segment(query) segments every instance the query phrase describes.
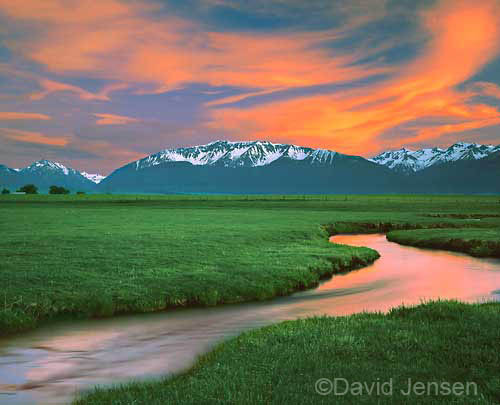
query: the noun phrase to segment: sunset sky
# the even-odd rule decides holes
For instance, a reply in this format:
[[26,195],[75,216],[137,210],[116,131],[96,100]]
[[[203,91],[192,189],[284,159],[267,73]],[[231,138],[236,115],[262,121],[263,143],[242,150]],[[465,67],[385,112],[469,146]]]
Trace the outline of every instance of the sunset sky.
[[447,146],[459,140],[493,144],[500,144],[500,0],[80,0],[0,0],[0,163],[19,168],[41,158],[55,160],[76,169],[105,174],[126,163],[165,148],[203,144],[217,139],[240,140],[265,140],[324,148],[369,157],[383,150],[407,147]]

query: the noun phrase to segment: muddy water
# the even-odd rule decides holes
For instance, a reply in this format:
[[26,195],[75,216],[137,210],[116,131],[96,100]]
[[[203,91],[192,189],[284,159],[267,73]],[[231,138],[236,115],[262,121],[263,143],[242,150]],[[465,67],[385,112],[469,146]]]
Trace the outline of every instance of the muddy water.
[[156,377],[180,371],[190,366],[198,355],[205,352],[218,342],[246,330],[284,320],[314,315],[342,315],[367,310],[385,310],[400,303],[413,304],[432,298],[454,298],[466,301],[500,300],[500,260],[478,259],[455,253],[417,249],[388,242],[384,235],[339,235],[332,238],[332,242],[371,247],[379,251],[382,257],[372,265],[343,275],[337,275],[314,289],[262,303],[223,306],[215,308],[185,309],[162,313],[120,317],[110,319],[68,322],[51,325],[26,334],[0,341],[0,404],[57,404],[70,402],[76,393],[93,386]]

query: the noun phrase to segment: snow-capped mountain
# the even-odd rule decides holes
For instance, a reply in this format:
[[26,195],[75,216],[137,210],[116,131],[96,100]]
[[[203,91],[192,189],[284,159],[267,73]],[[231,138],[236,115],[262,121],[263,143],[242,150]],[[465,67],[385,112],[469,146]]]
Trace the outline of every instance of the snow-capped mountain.
[[496,152],[500,152],[500,145],[496,146],[462,142],[458,142],[446,149],[436,148],[428,148],[417,150],[412,150],[405,148],[383,152],[369,160],[399,172],[410,174],[427,168],[435,165],[462,160],[479,160]]
[[194,165],[214,165],[226,167],[257,167],[267,165],[281,158],[287,158],[300,161],[306,160],[311,163],[326,164],[332,164],[334,158],[338,152],[320,149],[315,149],[286,144],[280,144],[264,141],[231,142],[229,141],[216,141],[205,145],[191,147],[172,149],[166,149],[135,162],[135,169],[139,170],[154,166],[168,162],[188,162]]
[[63,174],[67,176],[70,175],[81,175],[80,172],[70,168],[68,168],[60,163],[44,159],[34,162],[30,165],[26,167],[19,170],[18,173],[44,174],[51,173]]
[[17,188],[30,183],[34,184],[42,190],[46,190],[52,185],[63,186],[73,191],[91,191],[95,188],[96,184],[84,176],[77,170],[67,167],[60,163],[45,159],[34,162],[28,166],[20,169],[10,169],[3,165],[0,169],[0,184],[6,187]]
[[143,193],[300,193],[500,193],[500,146],[484,145],[461,142],[455,144],[446,149],[431,148],[412,151],[406,148],[382,153],[372,159],[341,154],[333,151],[262,141],[232,142],[227,141],[216,141],[205,145],[164,150],[120,167],[106,177],[79,171],[49,160],[40,160],[22,169],[12,169],[0,164],[0,186],[12,190],[29,183],[36,184],[43,193],[52,185],[63,186],[74,192],[79,191]]
[[40,160],[33,163],[25,168],[19,169],[12,169],[22,173],[33,173],[31,174],[39,173],[48,174],[46,173],[58,174],[62,174],[68,176],[82,176],[87,179],[97,184],[105,178],[105,176],[98,174],[91,174],[84,171],[80,172],[74,169],[67,167],[60,163],[48,160]]
[[397,183],[400,176],[387,168],[368,161],[362,157],[345,155],[332,151],[264,141],[235,142],[217,141],[205,145],[174,149],[167,149],[126,165],[116,170],[108,176],[98,185],[98,189],[104,192],[190,193],[311,193],[334,192],[379,192],[387,189],[393,191],[400,190],[392,185]]
[[97,184],[101,182],[106,176],[104,176],[100,174],[91,174],[84,171],[80,174],[89,180]]

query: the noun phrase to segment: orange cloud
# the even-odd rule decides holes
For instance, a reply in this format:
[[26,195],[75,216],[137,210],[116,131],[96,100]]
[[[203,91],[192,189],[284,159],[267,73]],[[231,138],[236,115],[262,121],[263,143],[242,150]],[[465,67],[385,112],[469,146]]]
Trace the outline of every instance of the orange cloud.
[[0,112],[0,120],[49,120],[52,118],[46,114],[32,113],[9,112]]
[[[195,82],[207,83],[213,86],[234,86],[247,88],[253,91],[207,103],[209,119],[206,127],[242,138],[266,138],[335,149],[348,153],[372,153],[382,148],[415,141],[422,142],[453,131],[481,128],[496,122],[499,115],[497,108],[481,104],[471,104],[471,98],[479,94],[496,96],[498,88],[483,83],[459,92],[457,86],[470,78],[497,55],[500,47],[500,14],[497,0],[442,0],[418,17],[429,40],[413,61],[400,66],[386,67],[353,64],[359,57],[373,54],[386,46],[341,53],[322,47],[325,41],[342,38],[345,31],[248,33],[206,32],[195,24],[172,16],[152,17],[157,9],[155,3],[112,0],[68,2],[64,0],[15,2],[8,0],[0,0],[0,11],[32,34],[11,37],[3,42],[16,54],[41,64],[49,71],[69,76],[74,75],[121,81],[94,94],[76,86],[39,78],[42,90],[31,95],[31,99],[38,100],[54,92],[70,92],[85,100],[109,100],[110,92],[129,86],[142,92],[164,92]],[[326,95],[303,97],[241,109],[233,107],[215,108],[248,98],[272,93],[279,90],[355,80],[383,73],[392,75],[390,79],[360,88]],[[380,135],[391,129],[428,117],[448,123],[431,127],[411,127],[413,134],[391,139],[380,139]],[[126,124],[130,118],[96,113],[98,125]],[[344,29],[368,22],[375,17],[364,9],[357,18],[346,25]],[[362,7],[371,7],[373,3],[368,1]]]
[[94,117],[95,116],[99,118],[96,122],[97,125],[125,125],[127,124],[139,122],[139,120],[138,119],[125,116],[110,114],[98,113],[94,113]]
[[[270,103],[246,109],[230,108],[214,109],[211,113],[211,121],[207,124],[210,128],[224,131],[240,138],[265,138],[331,148],[348,153],[373,153],[384,148],[415,141],[424,141],[454,131],[482,128],[497,123],[500,115],[497,109],[487,105],[480,104],[470,105],[470,99],[475,93],[457,91],[455,87],[472,76],[498,53],[500,46],[500,13],[498,4],[495,0],[465,1],[445,1],[421,16],[422,24],[431,37],[426,47],[415,60],[402,67],[397,75],[378,84],[339,93]],[[431,129],[414,128],[417,136],[385,140],[379,139],[379,135],[402,124],[427,117],[460,120],[460,124],[437,126]]]
[[[103,0],[97,3],[91,0],[82,0],[69,7],[67,1],[55,1],[46,7],[37,0],[25,0],[21,6],[8,0],[0,0],[0,10],[16,21],[30,23],[37,32],[36,38],[25,36],[5,41],[14,52],[43,65],[53,72],[68,74],[84,74],[96,77],[149,85],[149,91],[161,92],[181,87],[187,83],[202,82],[217,86],[225,85],[264,89],[315,85],[356,79],[390,71],[390,68],[350,66],[361,54],[333,54],[319,46],[324,41],[337,38],[343,34],[333,31],[320,32],[251,34],[247,33],[205,32],[193,23],[170,16],[159,20],[149,17],[157,8],[153,3],[138,3]],[[65,90],[77,92],[83,97],[100,99],[67,86]],[[56,85],[44,83],[45,87],[51,88]]]
[[67,145],[69,141],[67,137],[50,137],[38,132],[27,131],[14,129],[4,128],[0,128],[0,136],[12,140],[19,142],[33,143],[37,144],[54,146],[63,147]]

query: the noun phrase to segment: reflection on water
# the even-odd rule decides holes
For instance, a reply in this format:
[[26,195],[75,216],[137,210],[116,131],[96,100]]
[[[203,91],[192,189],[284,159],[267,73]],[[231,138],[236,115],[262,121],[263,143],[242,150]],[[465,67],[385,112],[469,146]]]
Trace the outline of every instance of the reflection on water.
[[365,310],[385,310],[400,303],[415,304],[432,298],[455,298],[467,301],[500,299],[500,260],[478,259],[455,253],[425,250],[401,246],[387,241],[384,235],[339,235],[332,238],[332,242],[371,247],[379,251],[382,257],[372,265],[362,269],[334,277],[317,288],[267,302],[225,306],[213,308],[181,309],[163,313],[127,316],[110,319],[68,322],[52,325],[0,342],[0,404],[56,404],[69,402],[76,392],[100,384],[106,384],[155,377],[182,370],[191,365],[195,358],[218,342],[246,330],[283,320],[314,315],[342,315]]

